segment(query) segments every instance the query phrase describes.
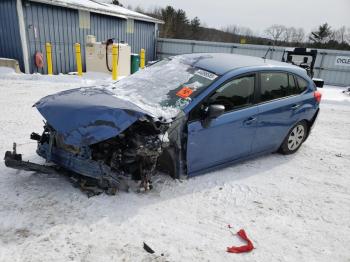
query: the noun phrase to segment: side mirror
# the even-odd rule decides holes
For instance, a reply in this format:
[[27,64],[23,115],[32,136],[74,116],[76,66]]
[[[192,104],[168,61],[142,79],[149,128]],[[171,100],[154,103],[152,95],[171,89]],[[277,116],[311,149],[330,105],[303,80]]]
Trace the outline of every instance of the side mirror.
[[323,88],[324,84],[324,80],[322,79],[312,78],[314,79],[312,79],[316,86],[316,87],[321,88]]
[[208,107],[208,113],[207,117],[210,119],[216,118],[221,115],[225,112],[225,106],[223,105],[217,104],[213,104]]

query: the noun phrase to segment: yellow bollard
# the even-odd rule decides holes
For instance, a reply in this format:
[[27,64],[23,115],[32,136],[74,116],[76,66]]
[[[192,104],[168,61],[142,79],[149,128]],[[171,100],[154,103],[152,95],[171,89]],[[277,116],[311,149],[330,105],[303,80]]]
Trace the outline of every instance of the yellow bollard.
[[77,43],[75,44],[76,58],[77,68],[78,76],[82,76],[82,68],[81,51],[81,47],[79,43]]
[[145,68],[145,49],[141,49],[140,54],[140,68],[143,69]]
[[112,51],[112,78],[113,80],[117,80],[118,76],[118,46],[115,44],[113,44]]
[[47,65],[48,75],[52,75],[53,74],[52,63],[52,48],[50,43],[46,43],[46,51],[47,61]]

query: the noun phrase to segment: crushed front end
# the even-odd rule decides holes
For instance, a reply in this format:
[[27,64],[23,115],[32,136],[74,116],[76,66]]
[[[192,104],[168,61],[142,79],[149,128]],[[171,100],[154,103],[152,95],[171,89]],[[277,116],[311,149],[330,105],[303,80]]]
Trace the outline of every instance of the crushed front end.
[[6,152],[5,157],[5,165],[12,168],[47,173],[53,173],[58,172],[68,174],[85,191],[91,191],[96,193],[105,192],[109,194],[114,194],[120,190],[128,190],[131,180],[139,181],[140,190],[148,190],[152,188],[151,180],[151,176],[155,173],[159,157],[162,155],[163,149],[168,146],[167,142],[161,140],[162,136],[159,128],[153,126],[151,122],[146,120],[139,121],[118,135],[109,139],[90,145],[81,146],[79,147],[65,144],[62,137],[47,123],[44,127],[44,132],[40,135],[32,132],[31,139],[38,141],[37,154],[53,165],[41,165],[29,162],[22,161],[21,155],[17,154],[15,146],[13,152]]
[[112,96],[108,91],[92,89],[66,91],[55,95],[44,98],[35,105],[47,121],[42,134],[32,133],[31,138],[38,142],[37,154],[45,159],[49,165],[39,165],[34,163],[22,161],[22,156],[16,152],[16,146],[12,152],[5,152],[5,165],[11,168],[48,173],[54,172],[65,173],[71,178],[82,188],[93,193],[105,192],[109,194],[114,194],[119,190],[128,190],[131,180],[139,181],[139,190],[148,190],[152,188],[151,177],[159,166],[165,167],[171,173],[178,172],[173,167],[179,164],[174,164],[179,158],[174,152],[174,145],[168,138],[168,131],[173,129],[172,123],[155,119],[147,115],[133,105]]

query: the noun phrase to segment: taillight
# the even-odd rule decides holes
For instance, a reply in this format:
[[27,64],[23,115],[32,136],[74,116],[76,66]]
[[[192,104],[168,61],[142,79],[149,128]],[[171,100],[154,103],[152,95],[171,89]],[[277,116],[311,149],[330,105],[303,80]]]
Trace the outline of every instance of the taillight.
[[314,92],[314,97],[317,103],[320,103],[321,102],[322,94],[321,92],[317,91]]

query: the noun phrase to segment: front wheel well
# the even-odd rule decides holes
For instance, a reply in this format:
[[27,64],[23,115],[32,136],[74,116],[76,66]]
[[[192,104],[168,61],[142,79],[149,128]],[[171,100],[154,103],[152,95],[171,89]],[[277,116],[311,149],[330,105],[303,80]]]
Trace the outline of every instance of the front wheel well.
[[162,153],[158,159],[157,168],[160,171],[170,175],[171,177],[175,179],[179,178],[178,153],[175,147],[170,147],[166,149],[162,151]]

